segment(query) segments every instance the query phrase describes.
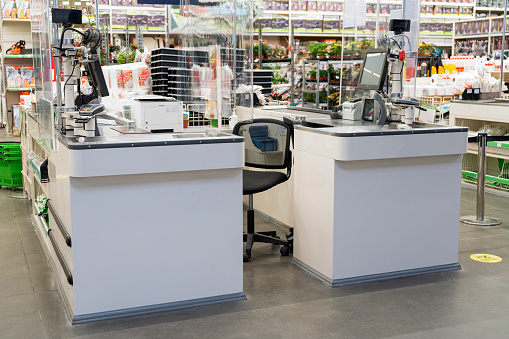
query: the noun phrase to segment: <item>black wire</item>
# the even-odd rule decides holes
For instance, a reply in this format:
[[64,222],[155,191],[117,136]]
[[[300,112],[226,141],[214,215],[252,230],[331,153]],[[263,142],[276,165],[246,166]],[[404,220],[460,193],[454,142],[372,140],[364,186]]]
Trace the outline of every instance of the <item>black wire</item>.
[[391,37],[391,41],[392,40],[395,42],[399,49],[403,49],[402,48],[395,39]]
[[64,33],[69,30],[76,32],[83,36],[85,35],[81,32],[73,28],[69,27],[66,28],[64,28],[62,32],[60,42],[59,49],[62,50],[62,48],[64,37]]
[[64,84],[63,88],[64,90],[64,101],[65,99],[65,87],[70,79],[73,75],[75,70],[75,68],[77,64],[77,61],[73,66],[73,68],[70,76],[69,76]]

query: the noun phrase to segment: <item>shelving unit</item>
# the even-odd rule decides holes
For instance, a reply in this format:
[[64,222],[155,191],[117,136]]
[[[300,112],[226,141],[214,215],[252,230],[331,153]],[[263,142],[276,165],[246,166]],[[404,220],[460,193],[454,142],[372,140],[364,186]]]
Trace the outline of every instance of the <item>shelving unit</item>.
[[[453,44],[452,55],[456,55],[460,52],[458,46],[459,42],[468,42],[468,44],[472,44],[472,54],[489,54],[493,51],[499,49],[495,46],[496,38],[502,37],[503,17],[498,17],[488,17],[462,21],[454,23],[453,36]],[[477,46],[483,46],[481,48]]]
[[[461,126],[468,127],[472,136],[476,135],[478,130],[487,125],[496,126],[509,131],[509,117],[506,113],[509,108],[509,104],[502,102],[499,104],[469,104],[452,102],[451,105],[449,125],[454,126]],[[486,181],[489,186],[509,191],[509,143],[505,142],[489,142],[486,149],[487,163],[487,170]],[[477,143],[469,143],[467,153],[464,157],[463,164],[463,179],[467,181],[475,181],[477,178],[478,163],[477,158],[478,152]]]
[[[443,28],[443,32],[420,31],[423,42],[431,42],[444,47],[450,47],[452,43],[452,23],[459,20],[473,19],[476,5],[473,0],[468,0],[460,3],[445,1],[421,1],[421,23],[432,23],[436,29],[436,23]],[[326,11],[309,10],[309,3],[303,6],[299,3],[306,1],[292,0],[276,2],[281,7],[277,9],[265,10],[259,20],[280,19],[287,22],[270,29],[264,29],[263,36],[274,38],[279,37],[281,41],[289,38],[289,27],[303,20],[310,19],[306,17],[320,16],[324,20],[335,17],[339,21],[343,21],[344,11],[344,0],[317,1],[319,9],[319,3],[325,3]],[[376,0],[367,0],[367,29],[356,32],[346,30],[345,37],[351,38],[357,36],[369,35],[369,31],[375,27],[373,21],[376,17]],[[381,10],[380,16],[381,22],[380,29],[383,31],[388,29],[388,22],[390,15],[390,11],[402,5],[402,1],[394,0],[383,0],[380,2]],[[326,32],[306,31],[302,28],[296,28],[294,35],[297,38],[305,39],[336,37],[342,33],[339,27],[336,32]],[[442,14],[442,10],[449,10],[455,8],[457,13]],[[283,6],[287,9],[281,10],[282,4],[289,4]],[[428,7],[432,9],[432,13],[428,13]],[[335,6],[328,6],[328,4],[335,4]]]
[[[107,34],[110,42],[117,42],[116,45],[120,45],[120,41],[128,41],[136,36],[136,25],[129,22],[129,17],[139,16],[139,21],[146,24],[140,25],[142,35],[147,36],[164,38],[167,34],[168,25],[164,23],[176,21],[174,20],[168,20],[173,14],[164,7],[151,7],[127,5],[126,6],[108,5],[113,3],[112,0],[107,1],[110,4],[98,4],[100,27],[108,27],[100,30]],[[148,16],[159,16],[163,25],[158,28],[148,29]],[[154,39],[144,39],[143,44],[151,50],[158,47]],[[115,21],[120,18],[116,16],[118,14],[125,15],[123,22]],[[145,21],[142,17],[146,17]]]
[[9,55],[5,53],[13,45],[20,40],[25,40],[27,49],[32,48],[31,24],[31,20],[25,19],[4,19],[2,15],[0,18],[0,44],[1,58],[0,62],[2,82],[4,84],[0,91],[1,104],[0,115],[0,126],[6,126],[8,132],[12,132],[12,125],[10,117],[11,106],[19,103],[19,91],[30,91],[30,88],[7,88],[6,66],[10,65],[33,66],[33,62],[32,55]]

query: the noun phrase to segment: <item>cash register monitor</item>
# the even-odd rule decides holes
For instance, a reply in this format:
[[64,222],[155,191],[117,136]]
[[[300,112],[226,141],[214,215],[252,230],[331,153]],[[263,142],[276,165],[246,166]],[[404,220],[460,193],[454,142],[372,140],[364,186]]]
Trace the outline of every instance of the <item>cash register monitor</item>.
[[372,49],[366,51],[364,58],[362,69],[357,86],[358,89],[373,90],[377,90],[382,91],[384,86],[385,80],[387,73],[388,64],[387,62],[388,50],[384,49]]

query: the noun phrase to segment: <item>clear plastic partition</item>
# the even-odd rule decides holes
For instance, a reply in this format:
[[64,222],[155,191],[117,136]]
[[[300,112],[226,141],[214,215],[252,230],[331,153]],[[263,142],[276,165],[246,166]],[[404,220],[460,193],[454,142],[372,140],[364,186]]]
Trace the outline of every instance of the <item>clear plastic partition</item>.
[[[312,42],[307,46],[307,57],[303,60],[302,95],[302,106],[311,108],[335,110],[344,102],[354,98],[371,96],[372,89],[362,89],[358,87],[366,50],[382,48],[399,54],[399,50],[404,50],[406,58],[402,65],[391,64],[391,69],[398,69],[399,77],[394,76],[391,82],[385,87],[384,92],[396,92],[405,94],[404,88],[415,85],[416,68],[418,53],[420,0],[406,0],[378,6],[375,1],[355,0],[344,0],[341,5],[344,15],[340,17],[339,23],[335,19],[324,16],[323,28],[330,32],[339,32],[338,38],[334,37],[316,43]],[[411,21],[410,32],[396,33],[390,30],[390,19],[407,19]],[[299,20],[292,20],[294,32],[303,32]],[[442,27],[442,34],[447,27],[443,23]],[[407,90],[407,95],[415,91]],[[392,88],[395,83],[397,88]]]
[[31,20],[32,38],[33,42],[35,90],[36,98],[37,116],[39,128],[39,141],[41,145],[48,150],[55,150],[55,131],[54,116],[53,93],[53,75],[51,45],[51,33],[50,2],[47,0],[31,0]]
[[168,72],[168,93],[187,106],[190,116],[190,125],[195,120],[203,120],[204,124],[216,127],[228,126],[230,117],[236,115],[236,105],[243,106],[238,115],[240,119],[252,119],[252,101],[246,101],[244,96],[238,94],[242,92],[251,97],[252,74],[250,71],[252,63],[248,46],[252,43],[253,1],[230,0],[215,2],[181,0],[180,13],[177,27],[170,31],[170,36],[174,37],[169,46],[158,58],[165,61],[164,65]]

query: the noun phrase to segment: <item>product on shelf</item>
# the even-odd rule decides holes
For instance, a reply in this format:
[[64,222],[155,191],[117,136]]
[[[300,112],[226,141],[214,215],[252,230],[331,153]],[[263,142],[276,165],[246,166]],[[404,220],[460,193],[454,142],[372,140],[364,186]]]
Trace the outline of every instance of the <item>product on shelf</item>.
[[4,67],[6,68],[6,73],[7,87],[10,88],[20,88],[22,83],[22,79],[21,68],[19,65],[12,65]]
[[30,2],[27,0],[3,0],[2,5],[3,17],[6,19],[30,19]]
[[129,12],[127,16],[128,28],[128,29],[132,30],[136,29],[137,26],[144,28],[146,28],[147,24],[147,15],[142,12]]
[[322,32],[323,28],[323,16],[319,15],[309,15],[307,16],[306,27],[306,32]]
[[165,24],[165,17],[164,15],[150,14],[148,15],[147,16],[147,28],[149,31],[152,30],[156,31],[157,30],[164,30]]
[[31,88],[35,87],[35,82],[33,72],[33,66],[21,66],[21,74],[22,82],[21,87],[26,88]]
[[112,13],[112,18],[111,27],[114,29],[125,29],[127,21],[127,14],[125,13]]
[[339,21],[339,17],[337,16],[324,16],[323,21],[323,32],[326,33],[335,33],[339,32],[339,28],[340,26]]

